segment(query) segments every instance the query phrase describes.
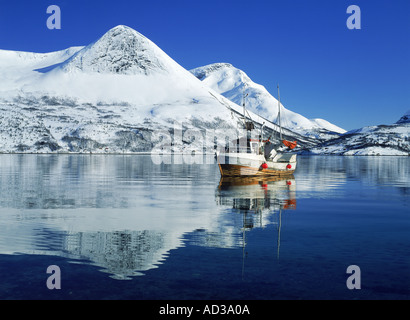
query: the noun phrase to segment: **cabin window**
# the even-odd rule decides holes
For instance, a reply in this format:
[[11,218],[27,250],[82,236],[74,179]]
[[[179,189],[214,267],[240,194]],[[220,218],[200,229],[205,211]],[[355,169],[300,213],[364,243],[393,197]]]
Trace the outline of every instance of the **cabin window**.
[[258,150],[258,143],[254,143],[250,144],[252,145],[252,150],[255,154]]

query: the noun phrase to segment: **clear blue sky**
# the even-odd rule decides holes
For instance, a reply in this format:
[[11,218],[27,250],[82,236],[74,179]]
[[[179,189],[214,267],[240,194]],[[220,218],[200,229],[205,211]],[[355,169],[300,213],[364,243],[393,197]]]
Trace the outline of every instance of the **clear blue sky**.
[[[251,1],[233,0],[176,0],[172,1],[150,0],[128,0],[104,1],[86,0],[18,0],[10,1],[0,0],[0,49],[46,52],[58,50],[77,45],[86,45],[96,40],[112,27],[121,24],[128,25],[148,37],[180,64],[188,69],[216,62],[228,62],[245,71],[254,81],[263,85],[276,96],[276,84],[280,82],[282,101],[286,107],[309,118],[323,118],[348,130],[370,125],[389,124],[398,120],[410,107],[410,0],[280,0],[255,0]],[[59,5],[62,15],[62,30],[47,30],[47,7],[52,4]],[[361,30],[350,30],[346,27],[347,7],[354,4],[361,8]]]

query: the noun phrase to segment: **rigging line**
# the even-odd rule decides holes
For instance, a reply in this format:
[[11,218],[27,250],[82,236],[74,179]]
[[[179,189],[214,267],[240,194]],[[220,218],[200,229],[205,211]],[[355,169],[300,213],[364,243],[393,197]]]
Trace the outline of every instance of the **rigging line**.
[[254,122],[249,113],[247,109],[246,112],[248,115],[249,119],[253,122]]
[[223,101],[220,101],[212,92],[208,91],[218,102],[226,107],[230,110],[235,114],[235,113],[239,113],[238,112]]
[[[218,102],[227,108],[232,112],[235,114],[243,116],[241,113],[231,107],[226,103],[223,101],[222,101],[215,96],[212,92],[208,91]],[[270,120],[262,116],[258,116],[262,119],[266,121],[266,124],[269,124],[271,129],[274,131],[278,131],[279,130],[279,126],[277,124]],[[250,119],[254,122],[250,116],[248,110],[246,110]],[[290,131],[285,129],[284,131]]]

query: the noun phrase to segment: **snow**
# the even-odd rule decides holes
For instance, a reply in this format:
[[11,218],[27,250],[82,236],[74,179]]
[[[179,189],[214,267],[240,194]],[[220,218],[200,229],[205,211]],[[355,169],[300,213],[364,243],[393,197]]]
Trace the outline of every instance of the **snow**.
[[402,124],[371,126],[362,128],[357,130],[350,131],[337,139],[330,140],[309,150],[308,153],[313,154],[353,155],[387,155],[406,156],[410,155],[410,123],[404,123]]
[[[194,128],[200,130],[219,130],[224,135],[235,136],[241,127],[243,90],[247,93],[246,103],[249,116],[259,125],[264,124],[268,135],[278,128],[274,123],[278,112],[278,101],[262,85],[254,83],[244,72],[226,63],[214,64],[188,71],[177,63],[149,39],[131,28],[120,25],[110,30],[87,47],[74,47],[50,53],[37,53],[0,50],[0,152],[107,152],[115,153],[151,151],[159,138],[153,135],[158,131],[170,132],[178,122],[184,131]],[[322,119],[308,119],[283,107],[282,111],[285,139],[298,140],[300,148],[308,149],[315,153],[327,153],[331,147],[338,153],[346,153],[331,144],[348,142],[346,137],[354,136],[355,141],[352,147],[357,150],[365,135],[374,146],[379,144],[406,152],[408,143],[408,126],[396,125],[391,133],[378,126],[364,128],[347,133],[341,128]],[[185,140],[182,144],[174,147],[175,152],[183,150],[191,144],[200,149],[200,144]],[[328,150],[315,146],[319,143],[324,143],[330,139],[334,141],[326,145]]]
[[343,129],[331,123],[326,120],[322,119],[311,119],[310,121],[314,124],[315,124],[319,127],[332,132],[342,133],[346,133],[346,130]]
[[39,70],[50,66],[57,65],[65,61],[74,54],[84,47],[71,47],[64,50],[48,53],[36,53],[5,50],[0,50],[0,79],[1,83],[0,92],[20,89],[22,85],[28,81],[32,81],[32,78],[35,77]]
[[[242,105],[243,97],[244,93],[248,95],[246,99],[246,107],[254,113],[272,122],[276,121],[278,113],[278,100],[269,93],[265,87],[252,81],[245,72],[236,68],[232,65],[228,63],[217,63],[201,67],[191,70],[192,73],[205,84],[238,105]],[[281,111],[282,124],[284,127],[302,134],[307,134],[311,135],[312,131],[323,129],[331,132],[340,133],[345,133],[345,130],[322,119],[316,119],[310,120],[301,115],[287,109],[282,106]]]
[[349,150],[343,154],[347,156],[352,155],[361,156],[359,155],[368,156],[407,156],[410,154],[407,152],[399,151],[399,150],[392,148],[386,148],[378,146],[375,146],[371,147],[366,147],[359,150]]
[[[148,133],[154,130],[167,130],[173,127],[175,122],[183,123],[185,128],[194,127],[199,129],[210,128],[225,128],[230,132],[236,132],[239,118],[232,116],[232,111],[240,107],[215,93],[189,72],[179,65],[148,39],[136,31],[124,26],[119,26],[110,30],[98,40],[86,47],[78,47],[47,54],[0,51],[0,70],[3,84],[0,88],[0,121],[4,124],[1,139],[0,152],[45,152],[51,145],[58,144],[58,152],[97,152],[108,149],[112,152],[148,151],[153,146]],[[40,148],[38,142],[45,132],[48,139]],[[142,131],[141,136],[135,134],[138,130]],[[9,119],[23,119],[18,122]],[[35,123],[34,128],[29,122]]]
[[126,26],[120,25],[110,30],[94,43],[86,47],[73,56],[59,67],[67,72],[84,72],[116,74],[142,74],[146,75],[161,71],[167,71],[169,74],[181,68],[156,45],[144,36],[136,31]]

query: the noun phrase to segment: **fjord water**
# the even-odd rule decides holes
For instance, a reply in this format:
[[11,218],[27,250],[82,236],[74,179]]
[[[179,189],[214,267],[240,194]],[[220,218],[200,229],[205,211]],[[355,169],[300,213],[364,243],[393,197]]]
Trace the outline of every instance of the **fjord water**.
[[[154,164],[149,155],[0,155],[0,299],[259,299],[410,299],[410,157],[299,157],[298,171],[286,179],[266,179],[258,181],[247,179],[221,180],[217,164]],[[47,269],[52,264],[61,269],[61,289],[49,290],[46,283],[49,276]],[[346,285],[351,275],[346,272],[351,264],[360,267],[360,289],[349,290]]]

